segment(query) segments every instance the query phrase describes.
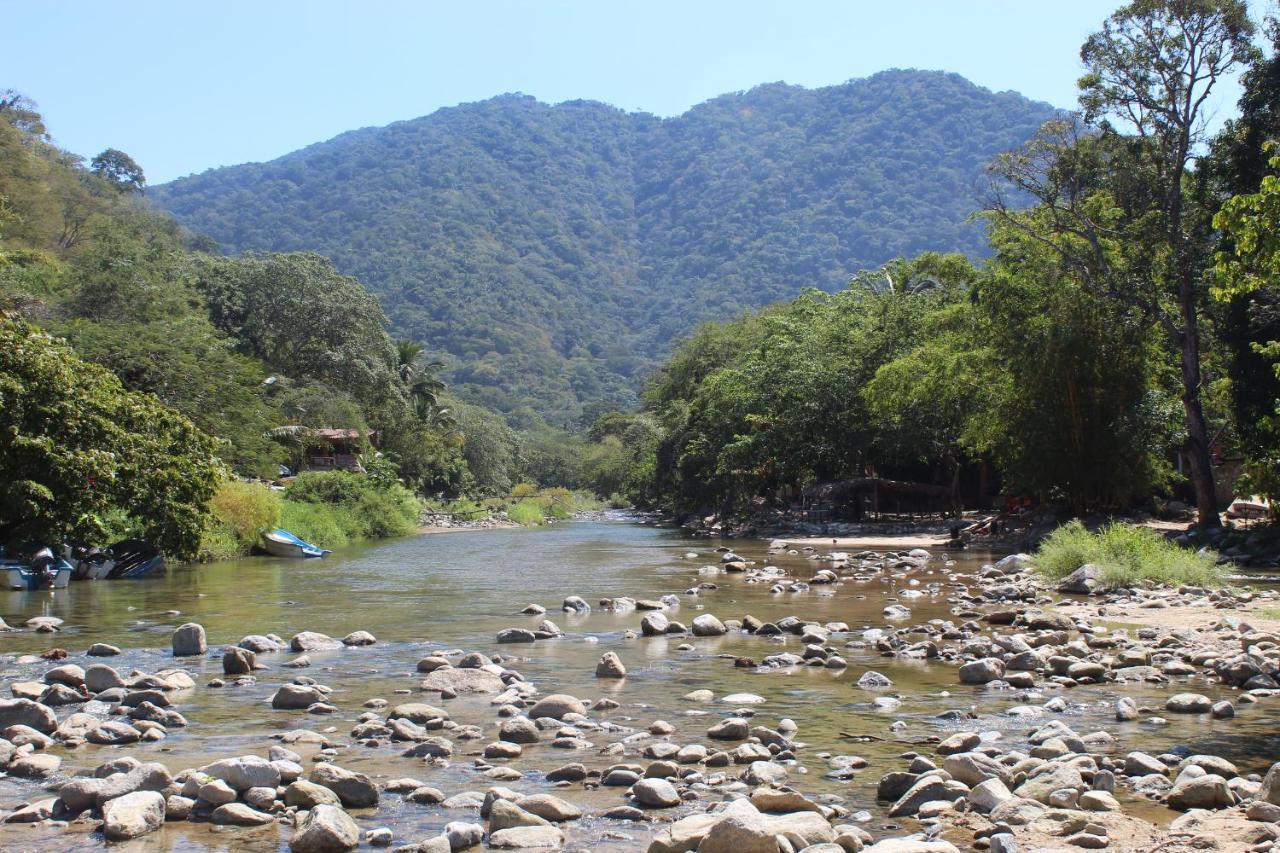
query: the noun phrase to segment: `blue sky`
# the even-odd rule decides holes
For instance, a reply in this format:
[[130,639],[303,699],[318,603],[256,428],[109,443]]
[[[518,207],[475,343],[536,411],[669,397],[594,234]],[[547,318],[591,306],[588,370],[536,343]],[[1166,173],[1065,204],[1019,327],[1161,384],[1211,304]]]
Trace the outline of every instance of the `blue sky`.
[[810,87],[835,84],[891,67],[951,70],[993,90],[1012,89],[1062,107],[1074,104],[1079,44],[1119,3],[1094,0],[847,0],[843,2],[682,0],[543,2],[404,2],[308,0],[109,2],[0,0],[0,12],[10,33],[0,63],[0,87],[13,86],[38,101],[57,143],[86,157],[112,146],[132,154],[153,184],[220,165],[269,159],[354,128],[416,117],[446,106],[518,90],[549,102],[585,98],[668,116],[722,93],[780,80]]

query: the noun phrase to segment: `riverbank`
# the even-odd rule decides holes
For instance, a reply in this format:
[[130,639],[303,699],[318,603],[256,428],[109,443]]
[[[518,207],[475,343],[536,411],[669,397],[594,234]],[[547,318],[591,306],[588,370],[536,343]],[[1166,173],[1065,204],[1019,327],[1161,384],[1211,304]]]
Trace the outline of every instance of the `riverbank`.
[[[782,827],[804,841],[881,852],[929,838],[955,846],[906,849],[976,849],[1005,826],[1026,849],[1062,847],[1091,824],[1107,831],[1109,850],[1150,849],[1129,841],[1233,851],[1269,826],[1248,816],[1277,745],[1271,714],[1279,688],[1240,684],[1245,637],[1274,665],[1276,650],[1250,628],[1246,611],[1277,602],[1274,593],[1151,592],[1084,597],[1052,591],[1016,558],[989,569],[971,554],[884,552],[865,559],[834,558],[830,545],[805,554],[735,541],[740,561],[674,533],[641,525],[587,523],[547,531],[401,539],[293,568],[266,559],[159,580],[144,590],[148,608],[119,584],[83,585],[56,596],[0,595],[0,606],[22,630],[3,635],[5,647],[27,653],[0,658],[4,691],[31,698],[21,725],[39,724],[47,739],[12,729],[14,706],[0,703],[0,729],[26,744],[8,755],[9,775],[0,785],[2,846],[36,850],[103,846],[113,795],[98,805],[99,767],[112,788],[159,786],[167,820],[144,833],[171,850],[231,846],[304,851],[319,819],[362,844],[385,838],[418,851],[471,840],[497,848],[518,843],[659,853],[731,834],[736,848],[764,842]],[[1170,833],[1185,812],[1169,801],[1190,756],[1208,755],[1232,803],[1214,799],[1207,842]],[[1216,626],[1126,629],[1121,617],[1154,601],[1220,615]],[[39,633],[16,613],[40,615],[42,600],[63,620],[54,633]],[[267,763],[281,774],[271,793],[243,785]],[[1183,692],[1205,697],[1178,711],[1166,706]],[[1127,772],[1134,751],[1151,757],[1141,774]],[[1116,719],[1125,698],[1137,716]],[[147,772],[118,763],[134,757]],[[1212,710],[1226,701],[1234,717]]]

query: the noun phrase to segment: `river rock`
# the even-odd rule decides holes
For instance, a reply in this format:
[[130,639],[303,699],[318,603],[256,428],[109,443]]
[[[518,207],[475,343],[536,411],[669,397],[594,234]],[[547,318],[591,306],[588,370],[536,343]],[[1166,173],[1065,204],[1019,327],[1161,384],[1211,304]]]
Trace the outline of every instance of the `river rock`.
[[595,671],[596,678],[624,678],[626,675],[626,669],[618,655],[613,652],[607,652],[600,658]]
[[238,792],[243,792],[256,787],[269,787],[274,788],[281,783],[281,773],[276,763],[268,761],[258,756],[247,755],[217,761],[202,767],[201,771],[207,775],[224,781]]
[[222,667],[225,675],[242,675],[251,674],[256,667],[256,654],[252,651],[238,647],[226,648],[222,658]]
[[293,636],[290,641],[290,649],[295,652],[304,652],[330,650],[341,648],[341,642],[321,633],[304,631]]
[[419,725],[424,725],[433,720],[449,720],[449,712],[441,708],[427,704],[414,702],[396,705],[387,716],[388,721],[398,719],[404,719]]
[[494,791],[502,791],[506,796],[495,796],[487,797],[488,803],[487,815],[482,808],[482,816],[488,816],[490,833],[516,827],[541,826],[548,826],[550,822],[538,816],[525,811],[514,802],[515,794],[504,789],[494,789]]
[[564,599],[562,603],[562,611],[570,613],[588,613],[591,609],[590,605],[580,596],[569,596]]
[[58,756],[45,753],[35,753],[33,754],[20,754],[9,763],[8,770],[9,775],[15,777],[38,779],[48,778],[58,772],[61,767],[62,759]]
[[166,807],[164,795],[155,791],[137,791],[112,799],[103,806],[103,832],[107,839],[114,841],[121,841],[139,837],[160,829],[165,820]]
[[1057,587],[1058,592],[1089,595],[1094,593],[1101,585],[1102,572],[1101,568],[1092,564],[1084,564],[1061,580]]
[[257,826],[274,823],[275,819],[272,815],[257,810],[244,803],[232,802],[217,807],[210,816],[210,823],[217,825],[246,826]]
[[1050,794],[1063,789],[1081,790],[1086,787],[1079,770],[1072,764],[1052,762],[1038,767],[1015,791],[1019,797],[1031,799],[1048,805]]
[[579,807],[562,799],[549,794],[535,794],[523,796],[516,800],[516,805],[528,812],[551,822],[566,822],[576,820],[582,817],[583,813]]
[[1280,807],[1280,761],[1272,764],[1265,776],[1258,791],[1255,796],[1255,800],[1275,805]]
[[1165,704],[1165,710],[1176,713],[1204,713],[1210,711],[1213,703],[1209,698],[1201,694],[1191,693],[1179,693],[1169,698]]
[[1005,668],[1003,662],[996,658],[984,658],[963,664],[958,672],[961,683],[968,684],[985,684],[1003,677]]
[[326,695],[315,687],[309,685],[283,684],[272,697],[271,702],[272,708],[283,710],[296,710],[305,709],[316,703],[325,701]]
[[319,784],[300,779],[289,784],[285,790],[284,799],[286,805],[303,810],[308,810],[320,804],[327,804],[340,807],[341,802],[337,795],[329,789]]
[[541,699],[532,706],[527,713],[531,719],[550,718],[559,720],[570,714],[584,715],[587,709],[584,703],[575,697],[564,694],[551,694]]
[[535,722],[527,717],[513,717],[503,722],[499,729],[499,739],[514,744],[535,744],[539,742],[539,730]]
[[496,641],[501,644],[532,643],[538,638],[533,631],[521,628],[508,628],[499,632],[496,637]]
[[298,824],[290,841],[291,853],[344,853],[357,847],[360,841],[360,830],[355,821],[341,808],[330,804],[318,804],[306,812]]
[[709,738],[717,740],[743,740],[749,735],[749,724],[747,720],[742,718],[728,718],[710,727],[706,733]]
[[96,790],[94,796],[97,805],[101,806],[113,799],[129,794],[141,791],[163,792],[173,784],[172,777],[165,765],[155,762],[131,766],[122,772],[114,772],[102,779],[102,783]]
[[681,803],[680,795],[672,785],[664,779],[656,778],[647,778],[638,782],[632,787],[631,796],[642,806],[650,808],[668,808],[676,806]]
[[93,664],[85,670],[84,684],[91,693],[99,693],[112,688],[122,688],[126,686],[126,682],[116,669],[106,664]]
[[370,808],[376,806],[379,800],[378,789],[366,775],[348,770],[329,763],[321,763],[314,768],[309,776],[310,781],[328,788],[336,794],[344,806],[350,808]]
[[56,730],[58,724],[57,717],[52,709],[29,699],[19,698],[10,700],[0,700],[0,731],[15,725],[25,725],[45,734],[50,734]]
[[341,644],[347,647],[362,647],[374,645],[377,642],[376,637],[366,630],[358,630],[350,633],[341,639]]
[[641,620],[640,625],[642,634],[648,637],[661,636],[665,635],[670,624],[669,619],[662,612],[648,612]]
[[1192,809],[1213,809],[1230,807],[1234,802],[1226,779],[1215,774],[1207,774],[1194,777],[1184,773],[1176,781],[1165,797],[1166,804],[1172,808],[1185,811]]
[[93,643],[86,652],[86,655],[93,657],[103,657],[116,656],[122,653],[120,648],[106,643]]
[[719,636],[727,633],[727,628],[718,618],[711,614],[703,614],[694,618],[691,627],[693,635],[700,637]]
[[175,657],[204,655],[207,649],[205,630],[199,623],[185,623],[177,628],[172,635],[172,652]]
[[490,833],[489,846],[494,849],[557,849],[563,846],[565,838],[564,834],[559,828],[549,826],[522,826],[503,829]]
[[467,669],[451,667],[443,667],[430,672],[419,686],[423,691],[445,693],[456,695],[473,694],[499,694],[505,690],[506,686],[498,675],[483,669]]
[[46,684],[62,684],[74,688],[78,688],[85,685],[85,670],[76,664],[65,664],[48,670],[45,674],[43,679]]
[[285,650],[287,645],[273,636],[255,635],[249,635],[242,638],[237,647],[259,654]]
[[974,809],[980,813],[989,813],[1005,802],[1014,799],[1014,796],[1009,790],[1005,783],[998,778],[989,778],[974,785],[968,793],[967,798]]
[[869,670],[860,677],[857,682],[857,686],[866,690],[881,689],[892,687],[892,681],[886,676],[878,672]]
[[888,812],[889,817],[915,816],[925,802],[941,801],[952,802],[969,794],[969,787],[960,782],[944,780],[941,776],[931,774],[921,778],[906,791],[894,804]]

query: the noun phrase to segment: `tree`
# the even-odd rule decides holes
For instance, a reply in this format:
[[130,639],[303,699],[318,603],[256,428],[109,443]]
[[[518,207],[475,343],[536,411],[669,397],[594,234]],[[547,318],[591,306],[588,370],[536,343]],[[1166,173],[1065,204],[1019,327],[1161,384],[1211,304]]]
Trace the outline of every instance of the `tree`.
[[117,149],[108,148],[93,158],[90,165],[90,170],[106,181],[116,190],[123,193],[140,193],[145,187],[145,178],[142,168],[127,154]]
[[0,118],[22,131],[40,139],[48,139],[45,126],[37,104],[21,93],[11,88],[0,90]]
[[[1254,29],[1243,0],[1136,0],[1116,11],[1080,49],[1086,73],[1080,80],[1080,101],[1090,138],[1081,138],[1072,122],[1060,122],[1019,153],[1001,158],[994,170],[1011,185],[1030,194],[1046,214],[1041,217],[1021,216],[1008,198],[998,198],[990,209],[1001,222],[1030,231],[1062,257],[1092,295],[1133,305],[1162,329],[1177,354],[1186,432],[1184,451],[1189,460],[1200,525],[1220,526],[1203,392],[1201,307],[1207,293],[1202,276],[1209,251],[1212,210],[1205,197],[1203,179],[1189,172],[1205,142],[1205,104],[1217,82],[1256,55],[1250,39]],[[1123,129],[1133,136],[1117,138]],[[1129,251],[1111,251],[1118,244]]]
[[111,512],[122,513],[138,527],[138,532],[176,559],[194,557],[208,516],[207,505],[216,488],[222,468],[214,456],[214,443],[184,417],[160,404],[153,396],[127,391],[108,369],[80,360],[66,344],[15,318],[0,314],[0,471],[0,541],[58,541],[64,537],[95,540],[103,534],[101,518]]

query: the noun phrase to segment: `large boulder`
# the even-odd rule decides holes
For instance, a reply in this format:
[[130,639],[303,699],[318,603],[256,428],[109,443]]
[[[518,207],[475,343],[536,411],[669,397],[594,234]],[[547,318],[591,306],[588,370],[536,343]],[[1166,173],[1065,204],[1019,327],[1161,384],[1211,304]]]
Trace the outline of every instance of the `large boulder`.
[[984,658],[960,665],[958,672],[961,683],[982,685],[999,679],[1004,676],[1005,667],[1003,662],[997,658]]
[[925,802],[941,801],[953,802],[966,796],[969,791],[968,786],[956,781],[950,781],[937,774],[930,774],[919,779],[896,801],[889,811],[889,817],[905,817],[914,816]]
[[1185,811],[1192,809],[1209,809],[1228,808],[1235,803],[1226,779],[1215,774],[1207,774],[1200,776],[1182,774],[1165,797],[1166,804],[1172,808]]
[[360,828],[352,818],[338,806],[327,804],[317,804],[306,813],[298,824],[290,841],[291,853],[344,853],[357,847],[360,842]]
[[670,621],[662,612],[648,612],[641,620],[640,625],[642,634],[647,637],[662,636],[666,634]]
[[290,641],[290,648],[295,652],[304,652],[330,650],[341,648],[342,644],[340,641],[318,632],[303,631],[293,636]]
[[216,779],[223,780],[238,792],[243,792],[255,787],[265,787],[276,788],[281,782],[281,774],[278,766],[258,756],[248,755],[235,758],[219,760],[201,768],[202,772]]
[[647,778],[638,782],[632,787],[631,792],[633,799],[643,807],[652,808],[670,808],[678,805],[682,802],[680,796],[672,784],[663,779],[655,778]]
[[111,800],[103,807],[103,833],[108,840],[119,841],[133,839],[160,829],[165,822],[166,806],[164,795],[155,791],[137,791]]
[[610,651],[601,656],[595,671],[596,678],[609,678],[613,679],[624,678],[626,675],[626,668],[617,654]]
[[691,630],[694,636],[702,637],[717,636],[723,635],[727,633],[727,628],[718,618],[711,614],[703,614],[696,617],[693,621],[691,626]]
[[206,653],[207,647],[205,629],[197,623],[185,623],[177,628],[172,635],[172,652],[175,657],[188,656],[198,656]]
[[1020,798],[1032,799],[1048,805],[1050,793],[1064,789],[1083,790],[1086,786],[1078,769],[1072,764],[1054,762],[1044,765],[1032,772],[1028,779],[1016,788],[1016,792]]
[[325,701],[326,695],[316,687],[309,685],[283,684],[272,697],[271,702],[272,708],[282,710],[303,710],[314,704]]

